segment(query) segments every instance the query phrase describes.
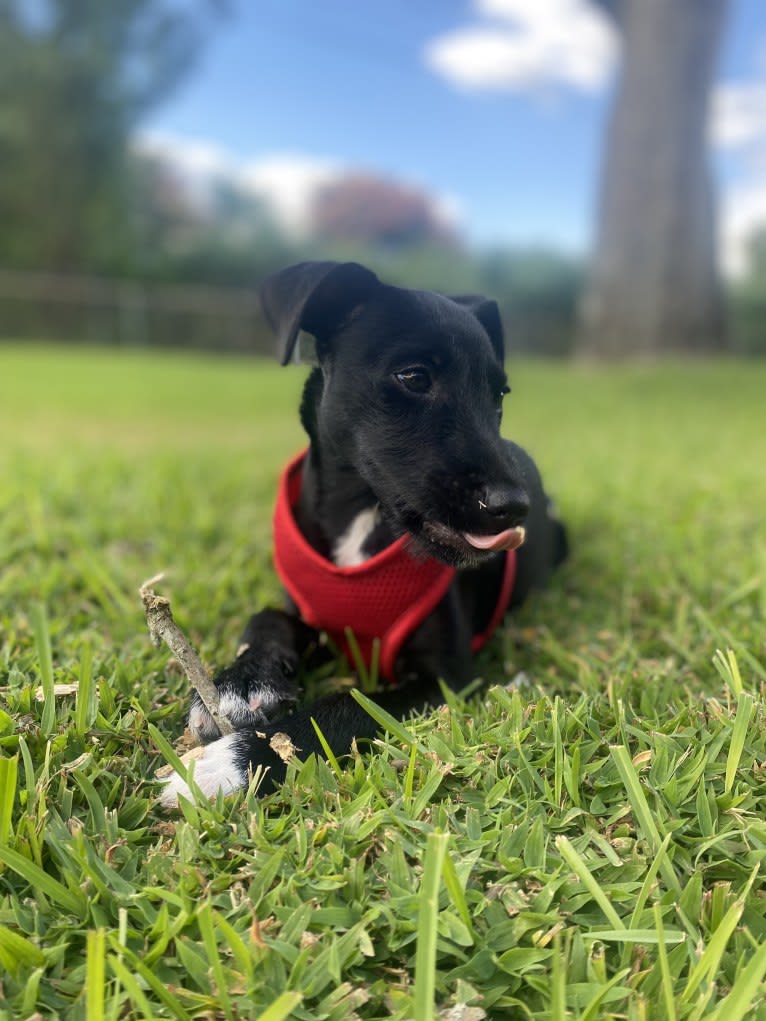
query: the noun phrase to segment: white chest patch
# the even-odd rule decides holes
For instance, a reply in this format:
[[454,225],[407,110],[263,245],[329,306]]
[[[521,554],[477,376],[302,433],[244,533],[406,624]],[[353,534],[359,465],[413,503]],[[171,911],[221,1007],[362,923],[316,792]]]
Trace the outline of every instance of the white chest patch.
[[361,551],[366,540],[380,521],[380,510],[377,505],[362,511],[354,518],[346,531],[334,544],[332,555],[333,562],[338,566],[343,567],[357,566],[365,562],[369,557]]

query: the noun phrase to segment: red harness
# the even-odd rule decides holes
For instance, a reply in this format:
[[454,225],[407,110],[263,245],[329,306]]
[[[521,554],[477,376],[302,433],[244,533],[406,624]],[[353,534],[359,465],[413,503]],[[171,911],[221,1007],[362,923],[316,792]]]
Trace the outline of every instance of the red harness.
[[[349,567],[339,567],[319,554],[306,540],[297,525],[293,512],[300,494],[305,451],[288,463],[280,479],[274,518],[274,558],[277,572],[306,624],[327,632],[346,655],[351,656],[344,629],[351,627],[368,670],[371,662],[374,638],[380,638],[380,672],[389,682],[395,679],[395,663],[402,646],[443,598],[457,571],[431,557],[414,557],[406,550],[411,538],[403,536],[361,565]],[[472,639],[472,651],[477,651],[487,642],[505,614],[509,604],[516,572],[516,551],[507,551],[499,599],[487,628]]]

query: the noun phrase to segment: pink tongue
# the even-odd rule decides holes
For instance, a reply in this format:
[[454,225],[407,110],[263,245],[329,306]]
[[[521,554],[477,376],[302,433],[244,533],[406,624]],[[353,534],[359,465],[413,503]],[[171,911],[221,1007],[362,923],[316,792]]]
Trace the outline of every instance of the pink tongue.
[[524,542],[525,532],[524,527],[515,527],[493,535],[479,535],[468,533],[463,533],[463,538],[476,549],[495,551],[516,549]]

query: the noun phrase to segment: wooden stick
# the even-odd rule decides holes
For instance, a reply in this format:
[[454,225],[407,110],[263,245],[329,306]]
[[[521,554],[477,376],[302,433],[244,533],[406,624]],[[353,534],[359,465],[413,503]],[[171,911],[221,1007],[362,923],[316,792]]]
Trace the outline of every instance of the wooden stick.
[[153,587],[163,579],[164,575],[160,574],[143,583],[139,589],[152,642],[158,646],[164,641],[176,657],[190,683],[196,690],[222,735],[231,734],[234,729],[228,719],[220,713],[218,692],[196,652],[173,618],[169,600],[165,597],[157,595]]

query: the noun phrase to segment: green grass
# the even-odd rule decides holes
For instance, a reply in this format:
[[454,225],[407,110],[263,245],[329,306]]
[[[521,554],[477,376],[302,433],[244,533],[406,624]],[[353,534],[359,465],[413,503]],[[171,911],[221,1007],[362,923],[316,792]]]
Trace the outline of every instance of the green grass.
[[[184,682],[148,640],[136,590],[143,579],[165,568],[176,615],[212,667],[227,662],[248,613],[279,596],[270,561],[270,514],[276,471],[303,442],[295,413],[303,372],[246,360],[8,345],[0,355],[0,1019],[45,1018],[409,1019],[446,1018],[766,1021],[766,644],[766,471],[766,364],[721,362],[616,367],[514,364],[506,429],[536,455],[570,529],[574,555],[549,590],[535,598],[477,661],[486,685],[479,694],[391,730],[371,757],[353,756],[340,771],[322,760],[293,767],[285,789],[263,800],[250,793],[164,815],[155,807],[152,773],[164,760],[152,731],[173,742],[182,735]],[[521,670],[531,682],[519,692],[502,687]],[[54,695],[61,683],[78,684],[77,694]]]

